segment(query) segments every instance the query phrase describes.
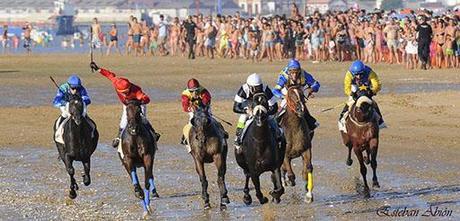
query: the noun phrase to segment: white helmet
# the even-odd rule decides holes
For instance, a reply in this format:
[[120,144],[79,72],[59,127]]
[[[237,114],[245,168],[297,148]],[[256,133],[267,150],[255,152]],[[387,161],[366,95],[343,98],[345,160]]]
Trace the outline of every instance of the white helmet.
[[254,74],[249,75],[246,82],[249,86],[257,86],[262,84],[262,80],[260,76],[256,73],[252,73]]

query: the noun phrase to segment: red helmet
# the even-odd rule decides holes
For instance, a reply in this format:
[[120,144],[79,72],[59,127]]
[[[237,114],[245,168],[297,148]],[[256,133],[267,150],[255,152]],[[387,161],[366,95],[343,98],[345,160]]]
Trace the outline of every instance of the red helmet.
[[193,78],[191,79],[187,82],[187,88],[192,91],[197,90],[200,86],[199,81]]
[[117,91],[117,92],[124,93],[128,91],[131,85],[131,84],[128,79],[124,78],[118,78],[118,79],[115,83],[115,87]]

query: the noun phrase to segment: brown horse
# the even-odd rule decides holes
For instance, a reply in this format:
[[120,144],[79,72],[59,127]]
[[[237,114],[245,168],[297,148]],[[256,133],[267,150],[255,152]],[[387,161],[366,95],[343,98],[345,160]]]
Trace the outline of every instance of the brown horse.
[[220,208],[225,209],[227,204],[231,203],[227,195],[227,190],[225,182],[226,166],[226,160],[228,148],[224,132],[216,121],[212,119],[207,109],[199,108],[194,113],[191,123],[192,126],[190,130],[188,139],[191,149],[191,154],[194,160],[196,171],[199,175],[202,186],[202,197],[205,203],[204,208],[206,209],[210,208],[209,197],[207,190],[208,186],[208,182],[206,178],[204,167],[204,163],[215,163],[218,173],[218,180],[217,180],[220,191],[221,202],[220,203]]
[[[311,161],[312,156],[311,151],[312,146],[311,141],[312,137],[305,116],[307,110],[306,103],[306,98],[301,88],[296,86],[291,86],[288,90],[286,98],[287,106],[286,111],[281,120],[281,127],[283,128],[286,140],[286,150],[282,168],[283,178],[285,186],[295,186],[295,176],[291,164],[291,160],[301,156],[303,160],[303,169],[302,171],[303,177],[307,184],[306,184],[305,188],[307,192],[305,196],[305,202],[309,203],[313,201],[312,188],[313,190],[313,178],[312,174],[313,168]],[[288,180],[285,177],[287,172]]]
[[[360,170],[364,183],[364,195],[366,198],[370,197],[369,188],[366,177],[367,170],[365,164],[369,164],[369,155],[370,157],[370,162],[373,172],[373,187],[380,188],[376,174],[378,145],[379,141],[379,130],[378,123],[379,117],[375,112],[373,102],[369,97],[371,97],[365,93],[358,97],[356,102],[351,106],[348,117],[347,117],[345,122],[346,132],[341,131],[343,142],[348,148],[348,155],[346,165],[352,166],[351,152],[352,148],[360,164]],[[363,156],[363,151],[366,150],[367,156]]]
[[[153,172],[153,165],[156,149],[156,141],[152,135],[141,114],[140,102],[136,100],[131,100],[126,106],[128,125],[121,135],[122,141],[122,153],[119,153],[119,157],[126,170],[130,176],[133,184],[136,197],[140,199],[144,209],[144,216],[150,214],[150,193],[152,193],[152,197],[158,197],[154,183]],[[142,190],[137,175],[136,168],[143,167],[145,174],[145,190]]]

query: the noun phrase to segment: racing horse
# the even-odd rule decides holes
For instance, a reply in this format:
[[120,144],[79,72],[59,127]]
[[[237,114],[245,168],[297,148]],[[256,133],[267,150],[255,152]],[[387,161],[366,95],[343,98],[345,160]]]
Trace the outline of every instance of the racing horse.
[[[59,153],[59,157],[64,163],[67,171],[70,177],[70,189],[68,194],[69,198],[74,199],[77,197],[77,191],[79,188],[74,177],[75,171],[73,164],[74,161],[81,161],[83,165],[84,169],[83,182],[86,187],[91,184],[90,172],[90,159],[97,146],[99,135],[95,124],[88,116],[84,116],[84,103],[80,95],[67,93],[66,95],[69,100],[67,108],[70,115],[65,123],[61,121],[65,120],[61,117],[57,119],[54,125],[54,135],[57,129],[56,123],[64,123],[62,137],[63,143],[57,142],[55,137],[54,139]],[[94,127],[94,128],[90,125],[90,121]]]
[[204,163],[214,163],[217,169],[217,180],[220,191],[220,195],[221,199],[220,204],[220,209],[226,209],[226,204],[231,203],[227,195],[227,190],[225,182],[227,150],[228,151],[226,139],[223,129],[211,116],[207,108],[198,107],[194,112],[193,117],[190,122],[192,126],[190,130],[188,139],[191,149],[191,154],[194,160],[196,172],[198,173],[202,187],[202,198],[204,201],[204,208],[206,209],[210,208],[209,195],[207,191],[208,185],[204,168]]
[[[130,176],[134,188],[135,196],[140,199],[144,210],[144,217],[150,214],[151,211],[150,206],[150,192],[153,198],[158,197],[154,181],[153,172],[153,165],[155,153],[157,148],[157,144],[148,126],[146,126],[147,120],[142,116],[141,105],[139,101],[135,100],[129,100],[126,106],[127,118],[127,126],[121,135],[121,150],[119,150],[119,156],[123,165]],[[141,188],[137,174],[136,169],[142,167],[144,168],[145,176],[145,191]]]
[[[267,97],[262,93],[258,93],[249,101],[248,106],[252,113],[252,121],[247,128],[242,140],[242,150],[238,151],[235,148],[235,155],[238,165],[242,168],[246,178],[244,190],[244,204],[249,205],[253,202],[249,191],[249,179],[251,179],[255,188],[257,198],[262,205],[269,201],[262,193],[260,187],[260,175],[268,170],[272,172],[271,178],[274,185],[274,190],[269,192],[274,202],[279,203],[281,195],[285,192],[281,180],[281,173],[280,168],[284,159],[285,146],[285,142],[278,143],[276,139],[276,131],[274,131],[275,126],[271,125],[268,112],[268,104]],[[277,123],[273,121],[275,125]]]
[[[307,110],[306,101],[307,100],[301,88],[297,86],[292,86],[288,88],[286,99],[287,109],[286,107],[286,112],[282,117],[280,125],[283,128],[286,141],[286,151],[282,168],[282,175],[285,186],[295,186],[295,176],[291,164],[291,160],[301,156],[303,160],[302,173],[306,183],[305,189],[307,190],[304,201],[308,203],[313,202],[312,188],[313,190],[313,174],[312,176],[313,167],[311,161],[312,155],[311,151],[312,143],[311,131],[308,126],[305,116]],[[284,178],[287,172],[288,179]]]
[[[344,145],[348,147],[348,155],[346,163],[350,167],[353,162],[351,158],[351,151],[353,150],[360,164],[360,170],[364,183],[364,197],[368,198],[370,195],[369,188],[366,177],[367,169],[365,164],[369,164],[369,157],[372,170],[373,170],[373,187],[379,188],[380,187],[376,173],[377,163],[377,156],[379,140],[379,128],[378,123],[379,117],[374,108],[373,101],[370,93],[367,89],[358,91],[356,96],[357,98],[355,103],[351,107],[348,116],[346,117],[345,124],[346,132],[341,131],[341,134]],[[367,156],[363,156],[363,151],[366,151]]]

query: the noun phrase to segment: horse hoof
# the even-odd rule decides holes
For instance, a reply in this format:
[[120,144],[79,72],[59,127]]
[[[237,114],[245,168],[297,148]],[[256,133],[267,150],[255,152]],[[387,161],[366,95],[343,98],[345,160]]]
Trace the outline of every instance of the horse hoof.
[[91,183],[91,181],[90,176],[86,176],[86,174],[83,178],[83,182],[85,186],[89,186]]
[[223,204],[229,204],[230,202],[230,201],[227,195],[225,198],[224,196],[221,200]]
[[378,182],[379,181],[375,181],[374,183],[373,181],[373,188],[380,188],[380,186]]
[[268,202],[268,198],[266,197],[261,197],[263,198],[259,199],[260,203],[263,204],[267,203]]
[[351,159],[347,159],[346,164],[347,166],[351,166],[353,162],[353,160]]
[[143,200],[144,198],[144,193],[142,189],[138,184],[137,187],[136,185],[134,189],[135,193],[135,196],[140,199]]
[[309,193],[306,193],[304,201],[307,203],[312,203],[313,201],[313,195],[312,194],[308,192]]
[[369,190],[366,191],[365,189],[363,197],[366,199],[370,198],[370,194]]
[[207,210],[211,208],[210,203],[205,203],[204,205],[204,209]]
[[243,203],[244,202],[247,206],[248,204],[248,206],[252,204],[252,199],[250,195],[248,194],[246,195],[244,195]]
[[77,194],[75,190],[71,189],[70,191],[69,189],[69,194],[68,195],[70,199],[75,199],[77,196]]
[[227,209],[227,206],[225,204],[221,204],[220,206],[220,210],[223,211]]
[[155,189],[152,191],[152,198],[159,198],[159,195]]
[[150,215],[150,211],[148,210],[146,211],[144,211],[143,214],[143,219],[147,219]]
[[279,204],[281,200],[279,199],[281,198],[277,198],[273,197],[272,199],[272,203],[273,201],[274,203]]

